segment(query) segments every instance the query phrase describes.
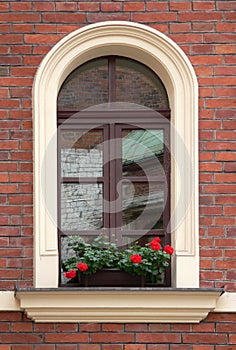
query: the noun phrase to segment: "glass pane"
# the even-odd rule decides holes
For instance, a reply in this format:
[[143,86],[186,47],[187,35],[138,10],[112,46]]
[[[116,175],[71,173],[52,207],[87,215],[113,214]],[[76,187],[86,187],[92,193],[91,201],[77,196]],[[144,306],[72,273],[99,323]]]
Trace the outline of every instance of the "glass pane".
[[99,229],[103,227],[103,186],[101,183],[89,184],[76,184],[61,184],[61,229],[66,231],[67,230],[92,230]]
[[153,176],[164,175],[163,165],[164,147],[164,131],[160,129],[161,130],[122,130],[122,166],[123,176]]
[[84,130],[62,130],[61,135],[61,177],[99,177],[103,176],[103,151],[102,147],[103,137],[103,130],[91,130],[87,132]]
[[164,242],[165,238],[164,236],[157,236],[159,235],[152,236],[146,235],[142,236],[138,235],[126,235],[126,234],[122,236],[122,245],[128,245],[128,246],[136,244],[136,243],[143,246],[147,243],[152,241],[154,237],[160,237],[161,241],[161,245],[164,246]]
[[137,182],[133,182],[125,181],[122,185],[122,220],[123,230],[162,229],[163,227],[163,220],[162,216],[164,208],[164,184],[157,183]]
[[148,107],[154,109],[168,109],[168,100],[166,92],[164,87],[161,81],[154,72],[144,65],[136,61],[129,59],[120,57],[116,59],[116,101],[121,102],[125,102],[134,103]]
[[79,111],[89,107],[108,102],[108,58],[99,58],[86,63],[74,70],[67,78],[63,84],[59,93],[58,98],[58,110],[63,111],[68,110]]

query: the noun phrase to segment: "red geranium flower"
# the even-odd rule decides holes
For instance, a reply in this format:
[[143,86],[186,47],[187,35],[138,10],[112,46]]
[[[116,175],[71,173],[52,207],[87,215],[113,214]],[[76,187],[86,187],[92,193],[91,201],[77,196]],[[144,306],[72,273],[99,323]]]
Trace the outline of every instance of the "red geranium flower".
[[130,260],[134,263],[138,264],[142,262],[142,256],[138,255],[140,254],[135,254],[131,256],[130,255]]
[[76,277],[76,270],[75,269],[65,272],[64,276],[66,277],[64,278],[72,278]]
[[159,242],[162,240],[158,237],[157,237],[153,239],[149,244],[153,250],[157,250],[157,251],[161,249],[161,246]]
[[88,265],[85,263],[81,263],[83,262],[79,263],[78,262],[77,266],[79,270],[83,272],[84,271],[88,270]]
[[167,244],[164,248],[164,252],[165,252],[170,255],[172,255],[174,251],[174,248],[172,246],[168,245]]

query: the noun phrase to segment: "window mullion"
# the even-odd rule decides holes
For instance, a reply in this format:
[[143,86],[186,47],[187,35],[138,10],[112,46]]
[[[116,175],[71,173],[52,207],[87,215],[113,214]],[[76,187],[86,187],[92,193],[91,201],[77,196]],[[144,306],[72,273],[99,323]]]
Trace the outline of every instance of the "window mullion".
[[115,102],[116,100],[116,69],[115,64],[116,60],[115,56],[109,56],[108,61],[108,65],[109,77],[108,82],[109,80],[109,102]]

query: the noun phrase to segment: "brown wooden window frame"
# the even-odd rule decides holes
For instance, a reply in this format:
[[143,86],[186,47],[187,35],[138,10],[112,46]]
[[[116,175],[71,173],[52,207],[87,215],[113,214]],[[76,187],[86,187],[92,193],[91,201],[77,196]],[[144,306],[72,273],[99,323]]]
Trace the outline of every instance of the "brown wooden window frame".
[[[135,128],[132,124],[133,117],[137,118],[140,129],[162,129],[164,133],[164,172],[167,180],[168,186],[167,196],[163,213],[163,229],[152,229],[145,233],[143,244],[150,237],[157,236],[161,236],[163,244],[170,244],[171,240],[170,233],[166,231],[170,216],[170,130],[169,126],[170,114],[170,109],[157,110],[163,117],[149,120],[144,116],[145,112],[122,111],[126,116],[126,122],[119,122],[120,111],[112,112],[95,112],[63,111],[58,110],[58,208],[58,220],[59,272],[61,268],[61,237],[72,235],[91,236],[96,237],[102,230],[77,230],[63,231],[60,229],[61,225],[61,184],[68,183],[103,183],[104,197],[110,201],[114,200],[118,182],[122,179],[122,174],[121,156],[117,154],[117,150],[121,150],[121,144],[117,145],[117,149],[109,150],[116,153],[115,161],[109,162],[110,156],[104,148],[104,159],[103,176],[98,178],[88,177],[61,177],[61,145],[60,130],[75,128],[89,130],[94,121],[101,126],[95,128],[103,130],[104,134],[104,141],[112,140],[117,138],[120,139],[122,130]],[[104,225],[112,240],[113,234],[120,242],[121,236],[134,234],[137,232],[127,231],[122,232],[119,228],[121,225],[120,211],[118,214],[105,214],[103,218]],[[109,56],[108,63],[108,80],[109,102],[116,102],[115,62],[115,56]],[[166,271],[166,275],[163,283],[157,286],[169,287],[171,284],[170,266]],[[144,177],[140,177],[127,177],[130,181],[137,182],[144,182],[148,180]],[[162,182],[161,178],[153,177],[151,182]],[[60,279],[59,285],[63,286]],[[138,233],[142,236],[141,232]]]

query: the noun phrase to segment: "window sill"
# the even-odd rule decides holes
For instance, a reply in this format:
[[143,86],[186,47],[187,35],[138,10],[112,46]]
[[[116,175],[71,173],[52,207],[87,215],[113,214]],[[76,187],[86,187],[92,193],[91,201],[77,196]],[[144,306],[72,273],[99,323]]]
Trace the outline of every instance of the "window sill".
[[24,310],[27,316],[37,322],[107,322],[124,323],[128,322],[139,323],[147,322],[158,323],[198,323],[202,320],[207,317],[208,313],[215,309],[217,300],[224,290],[220,289],[201,289],[196,288],[192,289],[158,288],[76,288],[70,289],[66,288],[50,289],[20,289],[16,291],[16,297],[19,301],[21,310]]

